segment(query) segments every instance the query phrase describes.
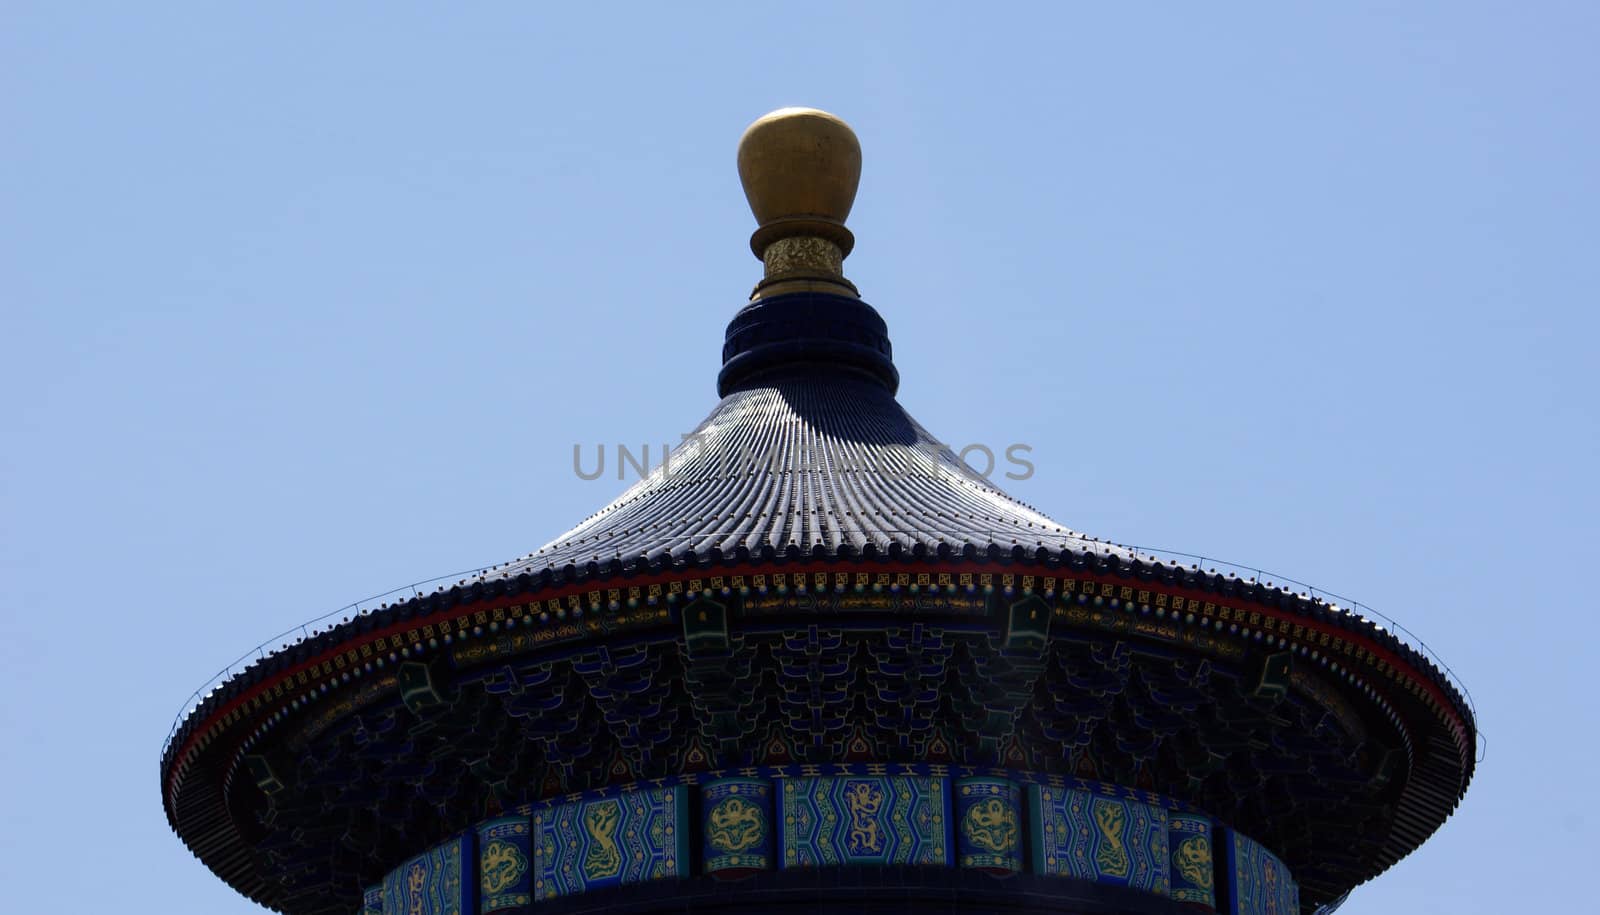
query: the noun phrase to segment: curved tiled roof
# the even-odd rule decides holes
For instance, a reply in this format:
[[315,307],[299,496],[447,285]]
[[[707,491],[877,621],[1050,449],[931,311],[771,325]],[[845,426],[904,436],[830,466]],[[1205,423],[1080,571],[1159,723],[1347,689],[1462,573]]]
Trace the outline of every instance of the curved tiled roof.
[[945,544],[953,548],[1024,545],[1059,550],[1091,546],[1094,542],[1013,498],[961,462],[958,456],[919,425],[880,384],[847,373],[830,377],[798,375],[730,393],[661,466],[609,504],[545,546],[488,574],[509,575],[616,560],[724,553],[825,549],[830,554],[845,545],[862,552],[870,544],[887,554],[895,545],[906,551]]

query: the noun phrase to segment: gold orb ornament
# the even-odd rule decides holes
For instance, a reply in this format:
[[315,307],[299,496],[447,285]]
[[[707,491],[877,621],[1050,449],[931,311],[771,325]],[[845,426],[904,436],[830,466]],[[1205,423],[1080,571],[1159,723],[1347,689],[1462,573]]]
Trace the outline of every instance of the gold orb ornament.
[[745,131],[738,145],[737,164],[742,186],[759,226],[750,241],[757,258],[764,258],[767,248],[780,240],[794,238],[818,238],[837,245],[842,259],[853,247],[853,237],[844,224],[854,202],[861,171],[861,149],[854,131],[839,117],[813,108],[782,108],[758,118]]

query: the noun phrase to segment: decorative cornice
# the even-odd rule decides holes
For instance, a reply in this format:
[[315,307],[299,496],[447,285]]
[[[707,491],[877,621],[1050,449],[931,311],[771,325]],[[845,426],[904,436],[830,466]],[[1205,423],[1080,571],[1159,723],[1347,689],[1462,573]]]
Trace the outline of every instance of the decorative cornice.
[[[1269,641],[1293,650],[1379,697],[1381,685],[1389,682],[1423,703],[1451,734],[1470,772],[1473,728],[1462,702],[1451,697],[1441,675],[1408,647],[1371,623],[1308,601],[1290,598],[1290,609],[1270,609],[1245,597],[1222,598],[1204,587],[1151,587],[1127,584],[1124,576],[1080,574],[1068,577],[1044,564],[1031,569],[996,565],[973,571],[937,572],[917,564],[884,563],[878,568],[824,564],[802,571],[775,568],[727,575],[681,572],[554,588],[532,600],[520,596],[480,597],[417,618],[398,607],[374,615],[377,627],[346,624],[315,640],[319,649],[309,658],[290,663],[290,652],[275,655],[229,684],[241,692],[221,702],[209,698],[184,725],[163,766],[169,773],[181,768],[194,751],[210,745],[232,725],[256,713],[294,709],[401,659],[463,644],[490,644],[521,626],[527,650],[611,633],[645,624],[669,625],[667,607],[702,594],[813,594],[816,574],[828,576],[827,593],[916,593],[930,589],[953,594],[994,590],[1057,599],[1054,615],[1110,630],[1161,638],[1190,629],[1247,643]],[[1123,611],[1127,616],[1082,616],[1067,609],[1072,604]],[[425,598],[403,604],[409,609],[430,602]]]
[[[524,653],[579,651],[584,645],[674,628],[676,610],[701,597],[733,602],[741,627],[759,626],[766,615],[780,628],[801,615],[834,625],[869,626],[900,618],[922,621],[993,621],[993,596],[1013,602],[1037,597],[1050,610],[1052,638],[1072,630],[1165,645],[1199,656],[1235,661],[1251,650],[1287,651],[1364,696],[1400,732],[1413,759],[1432,729],[1456,748],[1451,787],[1406,802],[1438,811],[1419,814],[1428,833],[1447,816],[1471,775],[1474,738],[1470,716],[1447,692],[1441,676],[1405,646],[1365,620],[1273,589],[1278,606],[1270,606],[1242,583],[1159,567],[1100,565],[1101,557],[1083,555],[1004,560],[866,561],[718,562],[695,568],[594,575],[558,584],[488,582],[389,608],[340,627],[293,652],[271,656],[190,718],[163,764],[164,793],[173,827],[188,841],[186,822],[202,814],[191,789],[229,781],[246,754],[271,742],[280,725],[312,712],[327,726],[392,690],[392,676],[400,662],[446,658],[457,667],[498,664]],[[1327,699],[1301,676],[1290,687],[1321,705]],[[214,851],[221,836],[200,843]]]

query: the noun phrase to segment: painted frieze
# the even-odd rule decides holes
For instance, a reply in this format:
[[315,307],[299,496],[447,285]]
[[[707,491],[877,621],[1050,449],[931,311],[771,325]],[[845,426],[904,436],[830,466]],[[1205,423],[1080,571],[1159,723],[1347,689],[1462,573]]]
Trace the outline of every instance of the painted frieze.
[[1177,901],[1199,904],[1212,908],[1216,907],[1215,880],[1215,867],[1212,824],[1207,817],[1171,811],[1168,824],[1169,845],[1171,852],[1171,898]]
[[488,913],[520,909],[532,902],[530,819],[525,815],[490,820],[477,826],[480,900],[480,913]]
[[1225,866],[1228,882],[1228,912],[1232,915],[1296,915],[1299,911],[1298,887],[1289,870],[1278,858],[1254,840],[1230,829],[1224,844],[1227,856]]
[[1010,779],[987,777],[959,779],[953,792],[960,867],[978,868],[999,873],[1015,873],[1022,870],[1022,800],[1020,787]]
[[1137,800],[1083,791],[1045,786],[1029,786],[1030,819],[1033,836],[1033,866],[1036,873],[1125,886],[1166,896],[1170,890],[1168,810]]
[[476,882],[470,878],[476,865],[471,856],[473,842],[470,832],[446,842],[392,870],[385,878],[382,888],[382,915],[469,915],[476,911]]
[[943,778],[902,775],[854,775],[788,778],[779,781],[780,837],[783,868],[800,868],[852,864],[893,865],[948,865],[953,859],[947,786]]
[[701,786],[702,850],[705,873],[726,878],[739,877],[755,871],[771,868],[774,843],[771,814],[772,786],[766,778],[719,778]]
[[687,789],[681,786],[633,791],[537,808],[532,813],[534,871],[532,892],[537,899],[557,898],[603,887],[682,877],[688,872],[686,805]]

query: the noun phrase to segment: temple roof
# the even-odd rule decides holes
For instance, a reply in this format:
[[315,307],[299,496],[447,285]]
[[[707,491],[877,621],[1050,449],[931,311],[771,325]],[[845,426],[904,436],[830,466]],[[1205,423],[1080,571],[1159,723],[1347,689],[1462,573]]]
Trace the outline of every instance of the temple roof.
[[922,555],[948,550],[1105,548],[1004,493],[911,418],[893,397],[899,382],[885,322],[842,274],[842,263],[855,241],[845,224],[860,174],[860,149],[852,130],[833,115],[809,109],[782,109],[754,122],[741,140],[738,157],[741,180],[759,224],[751,246],[766,268],[764,278],[727,328],[718,388],[723,398],[694,432],[645,478],[590,517],[529,555],[489,570],[487,578],[603,562],[747,555],[834,555],[840,552]]
[[[1218,661],[1231,692],[1197,695],[1185,708],[1199,710],[1217,744],[1201,754],[1212,761],[1257,752],[1310,760],[1294,789],[1327,800],[1371,792],[1384,828],[1358,862],[1338,862],[1315,890],[1329,895],[1382,870],[1424,840],[1455,807],[1473,773],[1476,726],[1466,699],[1435,665],[1388,630],[1315,597],[1150,556],[1080,534],[1008,495],[918,424],[894,399],[899,381],[886,324],[841,272],[855,239],[844,226],[860,169],[860,148],[844,123],[820,112],[790,109],[756,121],[740,144],[739,171],[759,223],[751,244],[765,266],[762,280],[728,325],[718,386],[721,401],[671,455],[613,501],[539,549],[438,590],[362,612],[235,672],[176,726],[162,759],[163,796],[172,826],[208,865],[246,894],[277,906],[291,900],[287,879],[262,863],[263,836],[294,829],[292,815],[273,822],[265,793],[277,775],[234,778],[253,761],[270,769],[276,747],[294,745],[280,766],[318,767],[307,748],[321,747],[343,767],[339,730],[357,714],[395,715],[395,667],[449,650],[463,684],[488,675],[473,667],[501,650],[476,647],[506,632],[533,633],[519,650],[536,651],[544,637],[576,643],[609,638],[626,606],[658,605],[652,588],[704,569],[833,571],[842,590],[845,564],[966,579],[1020,566],[1026,576],[1019,588],[1065,607],[1075,599],[1094,625],[1113,626],[1099,604],[1166,619],[1166,591],[1175,595],[1168,628],[1198,627],[1201,634],[1154,649],[1140,683],[1170,675],[1176,654],[1237,639],[1233,660],[1273,650],[1317,668],[1297,685],[1319,709],[1347,709],[1343,717],[1270,719],[1276,737],[1244,736],[1243,714],[1263,702],[1258,668]],[[1378,796],[1389,776],[1402,747],[1409,773],[1398,798]],[[1379,757],[1357,753],[1367,729],[1394,737]],[[1094,646],[1095,634],[1068,650],[1131,669]],[[322,810],[313,780],[304,783],[307,824]],[[1248,757],[1251,779],[1283,760]],[[1125,723],[1127,741],[1150,730],[1137,714]],[[464,736],[440,743],[440,760],[470,743]],[[480,695],[485,729],[502,710]],[[340,770],[356,797],[361,769]],[[1069,665],[1060,671],[1063,684],[1088,675]],[[1326,859],[1331,850],[1306,843],[1304,855]],[[716,582],[730,601],[744,586]],[[1061,701],[1075,686],[1039,692]],[[1056,708],[1065,723],[1084,716]],[[481,738],[475,717],[462,726]],[[1094,588],[1072,592],[1074,577]]]

